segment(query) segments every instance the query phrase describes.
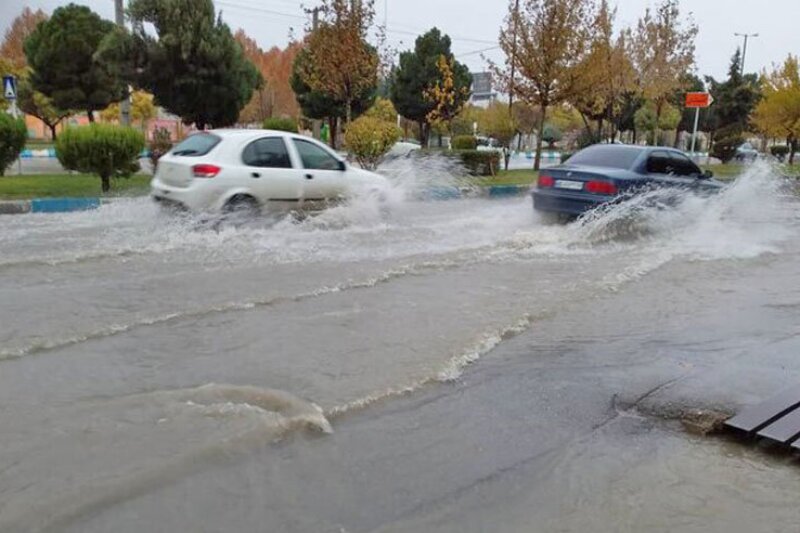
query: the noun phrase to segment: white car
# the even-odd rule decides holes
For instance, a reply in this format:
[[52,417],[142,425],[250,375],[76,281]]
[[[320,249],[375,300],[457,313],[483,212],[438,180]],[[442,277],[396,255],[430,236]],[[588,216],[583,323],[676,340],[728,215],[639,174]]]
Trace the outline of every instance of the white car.
[[280,131],[262,130],[212,130],[191,135],[159,159],[156,172],[151,184],[151,195],[157,202],[187,208],[192,211],[225,212],[244,210],[258,212],[265,208],[270,210],[317,209],[337,200],[345,199],[361,193],[381,195],[388,186],[387,178],[349,165],[337,154],[325,145],[305,136]]

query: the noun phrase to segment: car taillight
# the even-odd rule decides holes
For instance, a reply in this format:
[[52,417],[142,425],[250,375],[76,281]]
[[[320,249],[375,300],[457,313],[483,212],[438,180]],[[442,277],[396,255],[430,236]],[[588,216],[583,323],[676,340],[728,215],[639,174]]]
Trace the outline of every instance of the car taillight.
[[193,166],[192,169],[193,176],[197,178],[213,178],[221,171],[221,167],[215,165],[207,164],[199,164]]
[[618,190],[617,186],[613,183],[608,181],[593,180],[585,183],[585,190],[590,193],[596,194],[607,195],[612,195],[617,194]]
[[537,182],[537,186],[540,188],[546,188],[553,187],[555,182],[554,177],[547,175],[540,175]]

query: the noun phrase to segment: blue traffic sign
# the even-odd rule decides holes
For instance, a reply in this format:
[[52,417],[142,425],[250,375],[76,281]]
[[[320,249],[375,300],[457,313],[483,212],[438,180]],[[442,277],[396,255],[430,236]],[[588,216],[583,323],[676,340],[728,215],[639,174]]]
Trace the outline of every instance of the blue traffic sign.
[[3,92],[5,99],[10,100],[16,100],[17,96],[16,77],[8,75],[3,77]]

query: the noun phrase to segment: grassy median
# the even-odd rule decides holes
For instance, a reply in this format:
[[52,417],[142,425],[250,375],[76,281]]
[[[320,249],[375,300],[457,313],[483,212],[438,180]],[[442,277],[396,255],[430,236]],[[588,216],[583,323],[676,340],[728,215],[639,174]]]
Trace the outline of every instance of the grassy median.
[[[0,199],[9,200],[62,197],[99,197],[104,196],[101,191],[101,182],[98,176],[84,174],[44,174],[40,175],[7,175],[0,178]],[[107,196],[134,196],[148,194],[151,177],[146,175],[136,175],[129,178],[112,179],[111,190]]]

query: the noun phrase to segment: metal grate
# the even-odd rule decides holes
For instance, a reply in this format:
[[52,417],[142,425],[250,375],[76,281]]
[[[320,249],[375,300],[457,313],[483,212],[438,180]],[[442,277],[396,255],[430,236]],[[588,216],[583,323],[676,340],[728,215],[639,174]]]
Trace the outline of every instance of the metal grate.
[[745,409],[725,423],[726,427],[751,435],[765,438],[800,449],[800,386],[795,386],[760,404]]

